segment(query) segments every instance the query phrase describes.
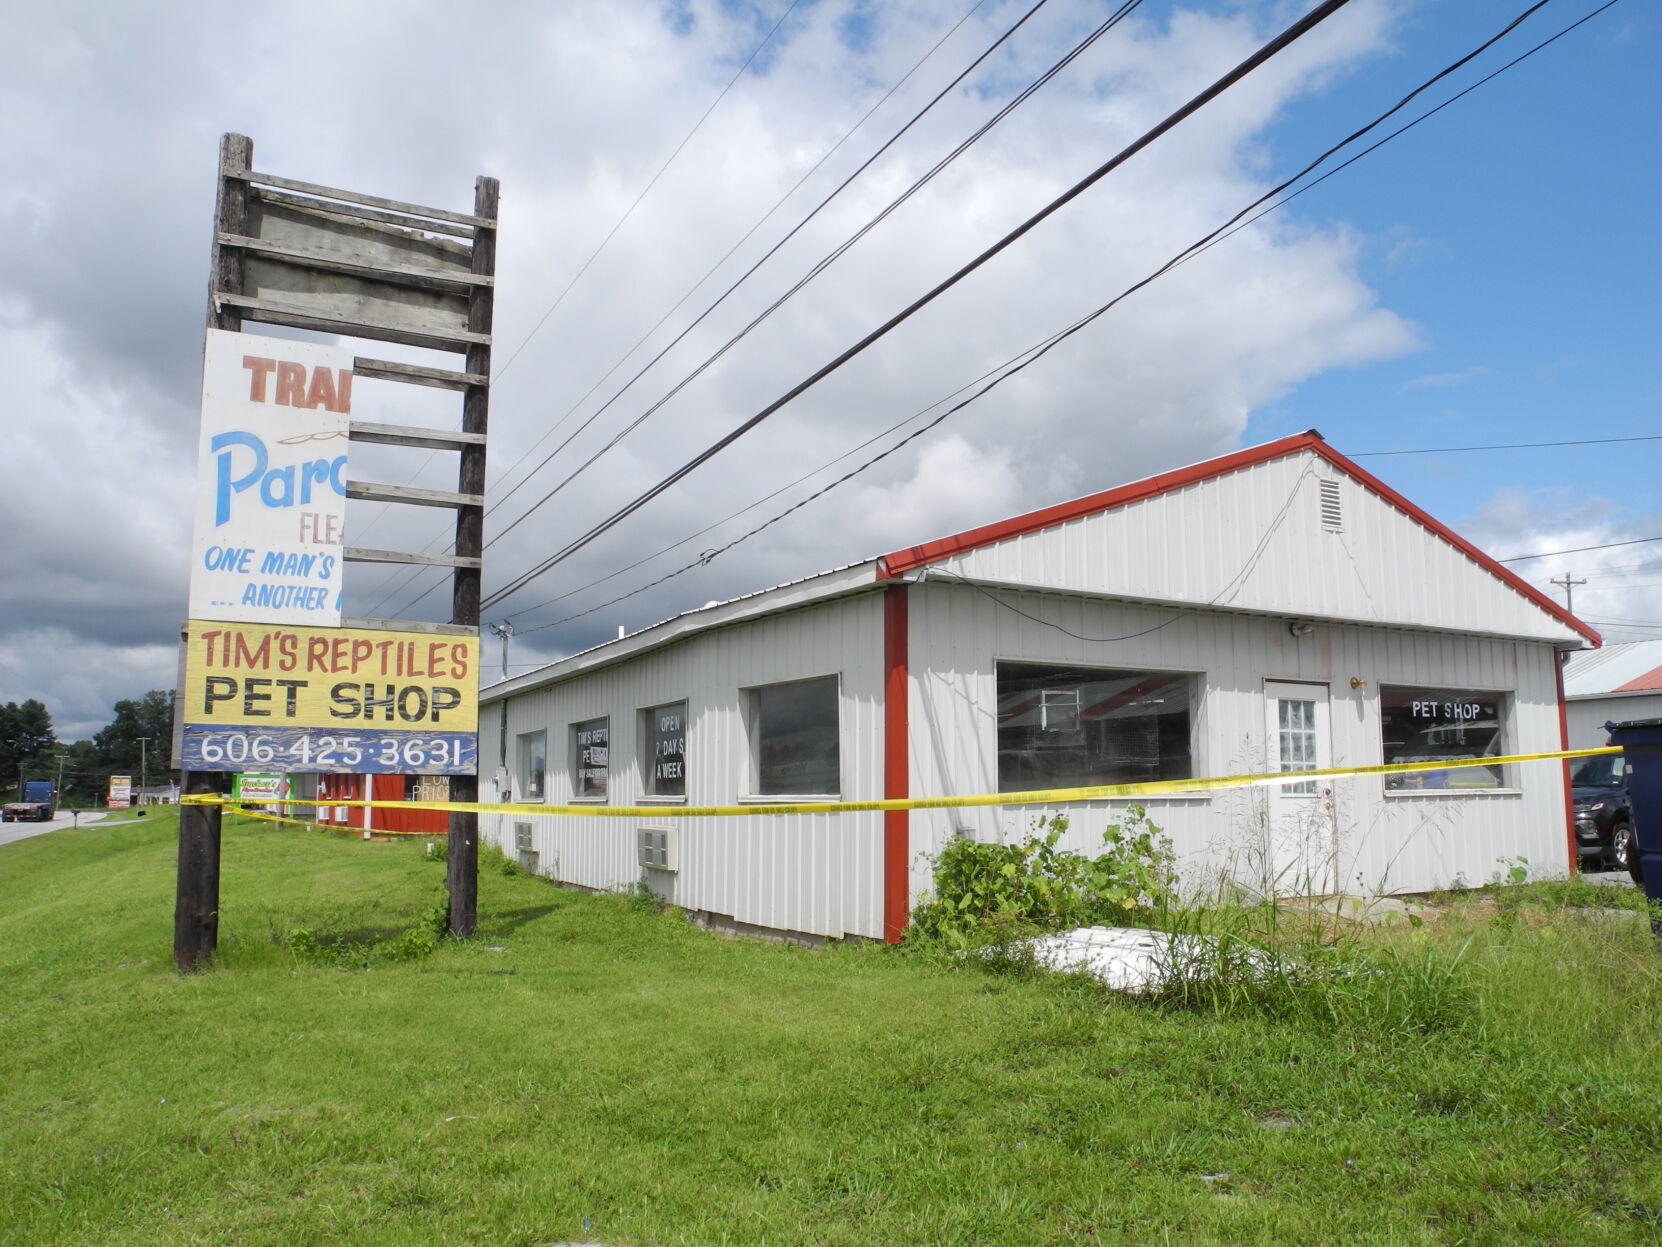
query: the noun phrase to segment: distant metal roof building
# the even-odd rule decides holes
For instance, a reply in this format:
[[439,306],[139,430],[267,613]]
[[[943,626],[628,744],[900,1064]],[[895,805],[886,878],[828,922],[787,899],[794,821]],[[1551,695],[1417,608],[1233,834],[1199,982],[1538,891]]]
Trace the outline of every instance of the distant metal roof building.
[[1662,638],[1614,645],[1574,653],[1565,668],[1565,693],[1568,698],[1599,696],[1620,693],[1662,692]]
[[1652,639],[1575,652],[1569,657],[1564,672],[1566,723],[1569,745],[1574,748],[1591,747],[1607,743],[1605,724],[1662,717],[1662,639]]

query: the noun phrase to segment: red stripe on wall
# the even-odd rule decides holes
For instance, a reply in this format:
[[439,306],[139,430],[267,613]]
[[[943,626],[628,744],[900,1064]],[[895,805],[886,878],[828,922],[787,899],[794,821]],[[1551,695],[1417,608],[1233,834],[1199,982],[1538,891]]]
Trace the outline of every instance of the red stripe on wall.
[[[1579,856],[1575,831],[1573,789],[1571,774],[1571,760],[1565,759],[1562,763],[1562,768],[1569,872],[1573,877],[1579,871]],[[1554,659],[1561,750],[1568,751],[1567,709],[1564,688],[1564,660],[1568,656],[1554,653]]]
[[[908,671],[908,585],[901,583],[887,586],[884,596],[884,687],[883,798],[898,799],[909,797]],[[909,915],[909,810],[884,811],[883,870],[884,939],[891,944],[901,941]]]

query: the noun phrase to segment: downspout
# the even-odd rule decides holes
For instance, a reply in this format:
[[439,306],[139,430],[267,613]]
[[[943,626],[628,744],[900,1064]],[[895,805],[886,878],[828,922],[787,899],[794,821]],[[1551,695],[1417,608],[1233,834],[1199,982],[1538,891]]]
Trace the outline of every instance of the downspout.
[[[1579,873],[1579,855],[1575,831],[1573,789],[1570,758],[1562,761],[1563,790],[1569,871],[1572,878]],[[1569,656],[1569,650],[1562,653],[1554,652],[1557,702],[1560,736],[1560,751],[1569,750],[1564,679],[1564,668]]]
[[[883,799],[903,799],[909,796],[909,730],[908,583],[898,579],[884,589]],[[883,928],[885,941],[894,945],[902,940],[909,914],[909,810],[888,810],[883,813]]]

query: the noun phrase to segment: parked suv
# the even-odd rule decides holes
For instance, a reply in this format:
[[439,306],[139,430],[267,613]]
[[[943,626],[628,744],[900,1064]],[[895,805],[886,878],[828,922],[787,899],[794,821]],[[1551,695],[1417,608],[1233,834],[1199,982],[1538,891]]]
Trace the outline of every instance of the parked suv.
[[1578,854],[1584,863],[1593,860],[1613,868],[1631,872],[1635,854],[1632,816],[1625,787],[1624,754],[1608,754],[1583,758],[1572,773],[1574,824]]

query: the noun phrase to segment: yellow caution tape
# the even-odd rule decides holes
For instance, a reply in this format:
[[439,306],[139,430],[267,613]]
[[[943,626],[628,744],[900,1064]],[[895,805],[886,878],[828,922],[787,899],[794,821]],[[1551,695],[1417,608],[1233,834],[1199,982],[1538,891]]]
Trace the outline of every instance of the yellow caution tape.
[[[888,811],[974,807],[1065,804],[1109,799],[1155,797],[1260,785],[1299,783],[1314,779],[1451,770],[1622,753],[1619,745],[1585,749],[1475,758],[1333,768],[1002,793],[872,800],[777,803],[762,802],[717,806],[628,806],[373,800],[365,801],[287,798],[257,803],[338,807],[428,810],[537,816],[557,816],[650,819]],[[182,797],[180,804],[238,806],[226,794],[195,794]]]

